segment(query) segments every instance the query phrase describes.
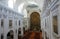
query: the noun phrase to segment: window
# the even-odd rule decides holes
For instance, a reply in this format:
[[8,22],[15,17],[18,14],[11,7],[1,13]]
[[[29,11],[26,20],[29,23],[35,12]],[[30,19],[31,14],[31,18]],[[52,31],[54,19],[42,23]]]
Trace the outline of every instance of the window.
[[19,21],[19,27],[20,25],[20,19]]
[[9,20],[9,26],[12,27],[12,20]]
[[5,26],[4,25],[4,21],[5,20],[1,19],[1,27]]
[[3,34],[1,34],[1,39],[3,39]]
[[18,29],[18,34],[21,34],[21,28]]
[[53,16],[53,29],[56,34],[58,34],[58,23],[57,16]]
[[21,31],[19,31],[18,34],[21,34]]

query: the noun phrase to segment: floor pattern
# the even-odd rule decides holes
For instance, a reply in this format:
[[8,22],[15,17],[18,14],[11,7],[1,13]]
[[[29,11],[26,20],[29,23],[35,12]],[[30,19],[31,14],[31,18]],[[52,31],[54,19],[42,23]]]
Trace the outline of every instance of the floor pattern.
[[42,32],[26,32],[24,36],[23,35],[22,39],[42,39]]

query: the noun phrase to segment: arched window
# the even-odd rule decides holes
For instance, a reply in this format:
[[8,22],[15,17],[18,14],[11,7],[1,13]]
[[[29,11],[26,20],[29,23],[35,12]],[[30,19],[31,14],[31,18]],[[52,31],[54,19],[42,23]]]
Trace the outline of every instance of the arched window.
[[20,25],[20,19],[19,21],[19,27]]
[[3,39],[3,34],[1,34],[1,39]]
[[14,39],[14,34],[13,30],[10,30],[7,34],[7,39]]
[[5,26],[4,25],[4,21],[5,20],[1,19],[1,27]]
[[9,27],[12,27],[12,20],[9,20]]
[[19,28],[18,33],[19,34],[21,34],[21,28]]
[[54,33],[58,34],[58,18],[57,20],[58,17],[57,16],[53,16],[53,29]]

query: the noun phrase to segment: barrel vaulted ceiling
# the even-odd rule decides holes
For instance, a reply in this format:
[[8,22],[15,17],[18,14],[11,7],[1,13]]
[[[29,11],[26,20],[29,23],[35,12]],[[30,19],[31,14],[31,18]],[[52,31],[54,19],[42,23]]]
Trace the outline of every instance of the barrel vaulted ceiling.
[[16,0],[15,4],[13,4],[18,6],[23,3],[26,2],[26,3],[29,2],[33,3],[33,2],[38,4],[40,7],[41,8],[42,8],[44,0]]

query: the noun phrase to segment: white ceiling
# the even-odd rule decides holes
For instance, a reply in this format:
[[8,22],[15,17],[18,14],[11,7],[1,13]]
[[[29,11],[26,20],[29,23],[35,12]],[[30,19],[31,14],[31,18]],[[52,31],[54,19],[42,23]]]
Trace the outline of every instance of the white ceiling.
[[28,2],[33,3],[33,2],[38,4],[42,10],[44,0],[16,0],[15,5],[19,6],[21,3]]

